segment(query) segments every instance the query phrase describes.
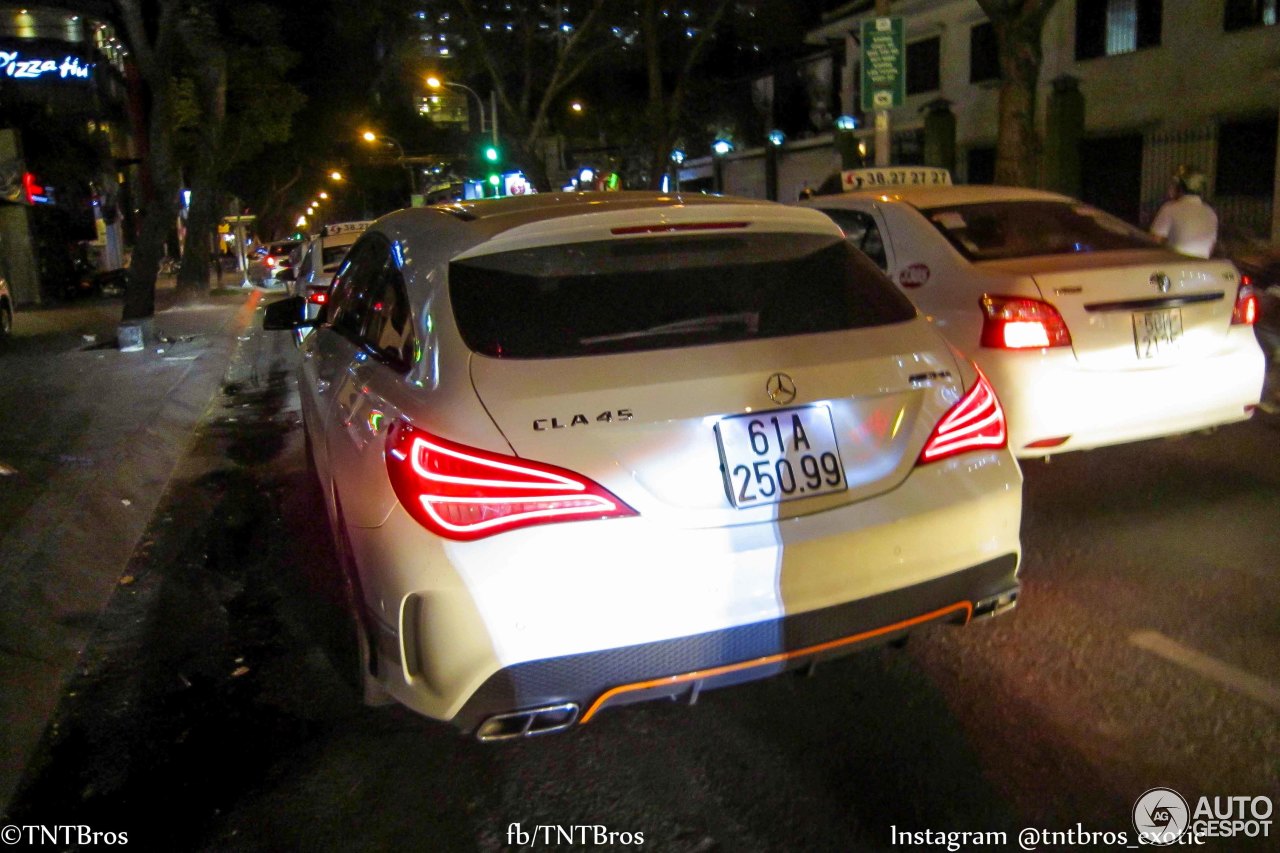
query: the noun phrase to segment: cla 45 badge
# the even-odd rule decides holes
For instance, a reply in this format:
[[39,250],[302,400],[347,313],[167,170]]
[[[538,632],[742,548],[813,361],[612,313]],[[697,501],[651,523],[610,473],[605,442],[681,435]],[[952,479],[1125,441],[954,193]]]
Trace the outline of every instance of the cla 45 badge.
[[584,414],[578,413],[564,419],[557,417],[534,419],[533,426],[534,431],[544,431],[550,429],[560,429],[592,424],[592,422],[601,423],[621,422],[632,420],[634,416],[630,409],[618,409],[616,410],[607,410],[596,415],[593,419]]

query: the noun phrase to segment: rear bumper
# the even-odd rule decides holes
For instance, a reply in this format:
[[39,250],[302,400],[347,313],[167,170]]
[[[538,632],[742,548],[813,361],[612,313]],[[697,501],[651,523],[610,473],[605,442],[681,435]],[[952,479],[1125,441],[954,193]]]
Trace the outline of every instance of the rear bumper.
[[[966,623],[976,617],[993,615],[1014,606],[1018,592],[1018,556],[1009,554],[952,574],[886,593],[811,612],[681,638],[515,664],[493,673],[472,695],[452,722],[463,731],[474,732],[494,716],[518,718],[522,709],[577,707],[576,721],[586,724],[605,708],[658,698],[695,699],[701,691],[766,678],[786,670],[804,667],[898,638],[918,627],[935,622]],[[558,729],[573,723],[573,717],[560,713]]]
[[[1183,433],[1247,419],[1250,413],[1246,407],[1259,403],[1266,363],[1250,326],[1232,328],[1227,346],[1218,354],[1164,367],[1105,370],[1083,368],[1069,349],[1016,352],[977,350],[973,356],[997,391],[1008,418],[1010,448],[1018,457],[1028,458]],[[1048,447],[1029,447],[1032,443],[1066,437],[1067,441]]]

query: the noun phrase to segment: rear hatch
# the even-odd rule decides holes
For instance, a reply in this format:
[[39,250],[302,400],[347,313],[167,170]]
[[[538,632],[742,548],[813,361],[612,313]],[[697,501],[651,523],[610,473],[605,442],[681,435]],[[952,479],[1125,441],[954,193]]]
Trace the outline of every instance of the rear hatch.
[[962,391],[955,363],[945,344],[877,269],[824,225],[821,233],[760,233],[740,222],[722,233],[652,234],[529,247],[455,260],[449,269],[450,295],[459,330],[472,351],[471,374],[476,392],[517,455],[574,470],[601,483],[642,514],[690,527],[720,526],[807,514],[885,493],[905,480],[933,427]]
[[1237,292],[1237,275],[1230,263],[1185,257],[1161,250],[1133,250],[1036,257],[984,263],[981,267],[1033,277],[1044,299],[1055,306],[1067,323],[1077,360],[1086,367],[1105,369],[1171,365],[1205,357],[1220,351],[1226,343]]

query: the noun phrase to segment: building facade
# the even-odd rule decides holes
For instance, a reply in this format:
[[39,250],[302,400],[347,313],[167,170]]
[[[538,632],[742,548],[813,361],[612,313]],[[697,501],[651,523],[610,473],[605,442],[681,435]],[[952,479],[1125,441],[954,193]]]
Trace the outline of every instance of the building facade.
[[[1079,157],[1072,188],[1081,197],[1145,227],[1164,197],[1170,176],[1179,163],[1193,164],[1210,178],[1210,199],[1220,213],[1224,239],[1280,241],[1277,120],[1280,108],[1280,31],[1275,0],[1058,0],[1043,27],[1037,122],[1048,154],[1063,130],[1050,116],[1056,98],[1071,97],[1082,107],[1080,128],[1068,128],[1073,157]],[[985,184],[993,181],[1000,74],[993,28],[975,0],[900,0],[890,5],[890,14],[904,20],[906,99],[890,113],[895,163],[924,163],[924,125],[930,110],[946,109],[953,117],[956,180]],[[874,3],[864,0],[840,8],[809,34],[817,62],[829,62],[834,97],[858,127],[851,134],[862,150],[874,149],[873,117],[859,111],[860,22],[874,16]],[[836,151],[841,134],[834,131],[819,139],[784,143],[778,154],[778,197],[792,200],[805,185],[816,188],[845,160]],[[721,165],[724,191],[764,197],[764,150],[731,153]],[[682,180],[705,180],[715,169],[710,156],[687,162]]]
[[123,266],[123,221],[129,212],[129,193],[138,161],[134,145],[137,104],[128,81],[127,52],[112,18],[112,3],[68,2],[55,5],[0,6],[0,271],[8,280],[16,301],[27,304],[54,301],[75,290],[78,278]]

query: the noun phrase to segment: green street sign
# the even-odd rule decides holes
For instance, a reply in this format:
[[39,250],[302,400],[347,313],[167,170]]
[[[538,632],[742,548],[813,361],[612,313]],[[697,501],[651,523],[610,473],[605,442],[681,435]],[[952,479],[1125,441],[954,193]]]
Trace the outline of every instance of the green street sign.
[[899,17],[866,19],[861,24],[861,106],[864,111],[885,110],[902,105],[905,101],[905,52],[903,19]]

